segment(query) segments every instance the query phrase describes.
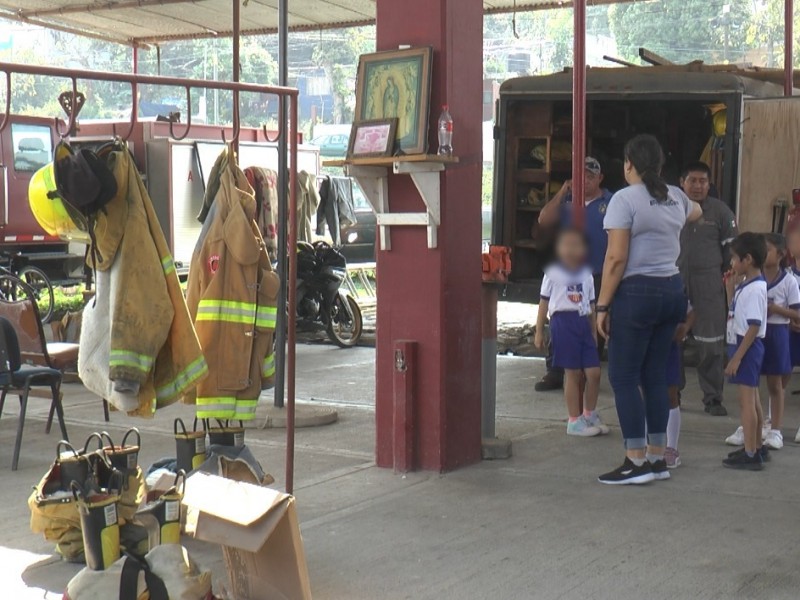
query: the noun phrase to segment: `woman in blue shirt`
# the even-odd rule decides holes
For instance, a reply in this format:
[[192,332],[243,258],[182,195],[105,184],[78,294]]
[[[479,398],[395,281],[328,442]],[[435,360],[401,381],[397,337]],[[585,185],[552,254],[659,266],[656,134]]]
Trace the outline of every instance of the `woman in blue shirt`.
[[664,458],[669,405],[665,366],[675,329],[687,313],[684,287],[676,264],[680,251],[680,233],[686,222],[700,218],[703,210],[678,188],[666,184],[661,177],[664,155],[658,141],[651,135],[640,135],[630,140],[625,148],[625,177],[629,186],[612,196],[603,224],[608,233],[608,245],[603,272],[603,281],[596,308],[599,333],[609,340],[609,378],[614,392],[617,411],[625,443],[626,457],[622,466],[598,478],[604,484],[639,484],[670,477]]

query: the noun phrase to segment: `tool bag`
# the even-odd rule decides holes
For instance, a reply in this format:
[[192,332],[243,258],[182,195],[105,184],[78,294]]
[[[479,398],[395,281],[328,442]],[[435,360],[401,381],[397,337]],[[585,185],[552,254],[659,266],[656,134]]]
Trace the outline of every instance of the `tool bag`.
[[197,431],[197,419],[195,419],[192,431],[187,431],[184,423],[182,419],[176,418],[174,422],[174,435],[176,442],[176,449],[177,469],[189,473],[202,464],[206,459],[206,430]]

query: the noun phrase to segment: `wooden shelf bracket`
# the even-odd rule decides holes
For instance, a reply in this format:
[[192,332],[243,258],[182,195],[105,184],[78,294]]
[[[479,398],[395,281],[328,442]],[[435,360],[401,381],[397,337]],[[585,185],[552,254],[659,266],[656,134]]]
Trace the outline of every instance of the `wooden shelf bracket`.
[[398,160],[391,163],[391,173],[395,175],[406,175],[410,176],[426,207],[426,212],[414,213],[393,213],[389,211],[388,192],[388,177],[390,172],[388,167],[344,164],[346,174],[356,179],[376,213],[377,222],[380,232],[380,250],[391,250],[390,226],[423,226],[427,228],[428,249],[437,248],[437,230],[441,222],[440,187],[440,174],[445,168],[444,162],[409,162]]

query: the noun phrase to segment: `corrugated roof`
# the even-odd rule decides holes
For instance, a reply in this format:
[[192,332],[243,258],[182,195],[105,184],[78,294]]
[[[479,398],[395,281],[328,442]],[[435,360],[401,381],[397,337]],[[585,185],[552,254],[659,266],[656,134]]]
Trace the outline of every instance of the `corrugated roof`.
[[[0,17],[45,27],[131,45],[155,43],[163,41],[231,35],[232,25],[232,0],[0,0]],[[292,30],[308,30],[371,24],[375,21],[376,0],[289,0],[289,25]],[[241,29],[243,35],[276,33],[278,25],[278,0],[242,0]],[[570,6],[572,2],[555,0],[484,0],[484,7],[487,13],[532,10]],[[589,0],[589,4],[611,4],[629,0]]]

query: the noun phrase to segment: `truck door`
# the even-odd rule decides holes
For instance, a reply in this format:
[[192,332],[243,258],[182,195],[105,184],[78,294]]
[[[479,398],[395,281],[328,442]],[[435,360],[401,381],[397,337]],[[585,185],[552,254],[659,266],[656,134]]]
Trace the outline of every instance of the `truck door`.
[[740,145],[740,163],[737,199],[737,215],[740,231],[768,232],[773,230],[773,216],[778,221],[781,214],[791,206],[792,190],[800,186],[800,97],[786,98],[744,99]]

